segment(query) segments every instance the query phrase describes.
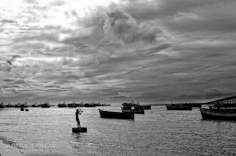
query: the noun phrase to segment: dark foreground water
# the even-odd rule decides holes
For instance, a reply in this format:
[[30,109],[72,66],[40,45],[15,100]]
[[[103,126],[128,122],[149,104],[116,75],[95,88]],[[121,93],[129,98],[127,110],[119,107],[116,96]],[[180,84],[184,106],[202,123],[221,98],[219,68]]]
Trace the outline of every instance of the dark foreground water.
[[[142,156],[151,155],[164,155],[162,156],[175,155],[236,155],[236,122],[230,121],[220,121],[202,120],[199,109],[195,108],[191,111],[167,111],[164,106],[153,106],[151,110],[146,110],[144,115],[135,115],[135,120],[102,119],[99,115],[98,108],[82,108],[84,111],[80,117],[82,126],[88,127],[88,133],[75,134],[71,133],[72,127],[76,127],[75,114],[75,109],[65,108],[29,108],[29,112],[22,112],[18,109],[12,108],[4,109],[0,111],[0,140],[6,144],[6,148],[13,150],[19,150],[26,155],[32,153],[41,154],[54,153],[71,156],[74,155],[98,155],[102,156],[107,155],[138,155]],[[115,110],[120,111],[120,106],[112,106],[110,107],[102,107],[102,109],[109,110]]]

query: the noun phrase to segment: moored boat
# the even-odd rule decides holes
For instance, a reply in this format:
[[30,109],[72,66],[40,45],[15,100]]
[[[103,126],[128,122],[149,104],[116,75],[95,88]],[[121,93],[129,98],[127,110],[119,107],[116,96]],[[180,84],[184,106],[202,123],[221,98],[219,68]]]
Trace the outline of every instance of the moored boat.
[[208,108],[200,108],[200,111],[203,119],[208,119],[223,120],[236,120],[236,111],[234,110],[220,110]]
[[232,97],[225,98],[213,101],[206,103],[204,103],[208,105],[208,108],[204,108],[205,105],[203,105],[200,107],[200,111],[203,119],[208,119],[225,120],[236,120],[236,96],[232,96]]
[[146,110],[151,110],[151,105],[139,105],[142,107]]
[[143,106],[142,106],[138,103],[135,104],[133,101],[130,103],[123,103],[121,108],[122,112],[130,112],[134,111],[135,114],[144,114],[145,113],[144,108]]
[[60,107],[58,108],[67,107],[67,105],[64,101],[64,103],[60,103],[56,106]]
[[103,118],[109,118],[124,119],[134,119],[134,112],[116,112],[106,111],[99,109],[100,117]]
[[134,111],[135,114],[145,114],[144,108],[140,106],[141,107],[135,106],[132,108],[133,107],[129,108],[121,107],[122,112],[130,112]]
[[0,108],[4,108],[4,107],[3,103],[0,103]]
[[78,105],[74,102],[73,102],[71,103],[70,103],[67,105],[69,109],[70,108],[76,108],[77,106]]
[[187,104],[167,104],[166,106],[167,110],[192,110],[192,106]]
[[48,102],[46,102],[40,105],[42,109],[43,108],[49,108],[50,106]]

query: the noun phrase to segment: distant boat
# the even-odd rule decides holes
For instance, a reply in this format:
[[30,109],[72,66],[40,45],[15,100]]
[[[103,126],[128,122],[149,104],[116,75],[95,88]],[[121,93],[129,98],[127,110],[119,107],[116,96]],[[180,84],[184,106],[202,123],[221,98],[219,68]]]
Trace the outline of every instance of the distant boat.
[[77,106],[75,102],[70,103],[68,104],[68,108],[73,108],[77,107]]
[[99,109],[100,117],[103,118],[109,118],[124,119],[134,119],[134,112],[116,112],[106,111]]
[[46,103],[40,105],[42,109],[43,108],[49,108],[50,106],[48,102],[44,102]]
[[151,110],[151,105],[139,105],[142,107],[146,110]]
[[191,103],[191,106],[194,107],[199,107],[203,104],[201,103]]
[[38,105],[36,104],[32,104],[32,107],[38,107]]
[[92,103],[86,103],[85,102],[84,107],[97,107]]
[[6,105],[3,107],[10,108],[8,107],[13,107],[10,103]]
[[60,107],[58,108],[67,107],[67,105],[64,101],[64,103],[60,103],[56,106]]
[[167,110],[192,110],[192,106],[188,104],[167,104],[166,106]]
[[4,108],[4,107],[3,103],[0,103],[0,108]]

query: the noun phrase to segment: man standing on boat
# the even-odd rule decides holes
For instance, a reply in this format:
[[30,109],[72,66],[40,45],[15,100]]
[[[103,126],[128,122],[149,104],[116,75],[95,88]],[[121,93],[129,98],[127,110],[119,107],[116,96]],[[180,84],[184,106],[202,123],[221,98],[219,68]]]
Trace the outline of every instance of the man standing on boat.
[[78,128],[82,127],[80,125],[79,115],[81,115],[83,111],[82,109],[77,109],[75,114]]

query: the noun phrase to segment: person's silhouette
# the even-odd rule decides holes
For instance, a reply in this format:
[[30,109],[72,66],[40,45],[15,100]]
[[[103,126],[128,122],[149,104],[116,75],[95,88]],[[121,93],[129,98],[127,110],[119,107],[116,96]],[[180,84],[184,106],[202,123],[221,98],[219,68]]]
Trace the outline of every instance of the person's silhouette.
[[81,127],[80,124],[79,115],[81,115],[83,111],[81,109],[77,109],[75,114],[77,123],[78,128],[79,127]]

